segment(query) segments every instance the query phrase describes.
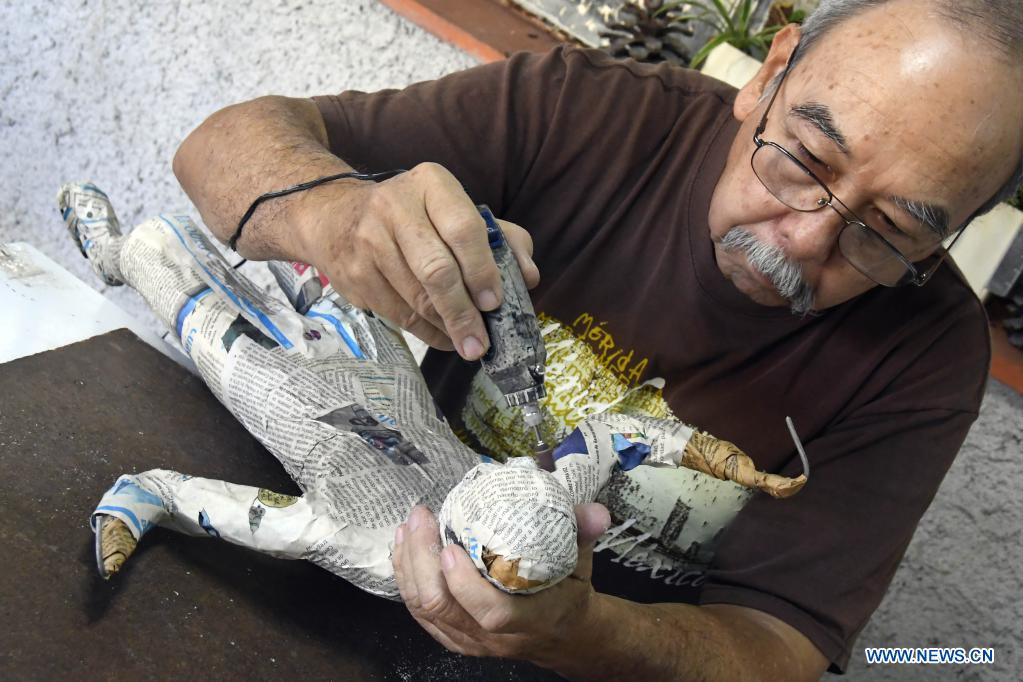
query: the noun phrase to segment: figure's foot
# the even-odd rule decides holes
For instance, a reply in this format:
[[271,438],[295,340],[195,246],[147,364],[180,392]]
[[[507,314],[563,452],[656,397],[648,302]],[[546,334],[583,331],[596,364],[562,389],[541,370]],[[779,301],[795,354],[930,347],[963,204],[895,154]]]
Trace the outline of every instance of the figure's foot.
[[123,278],[119,265],[120,248],[123,242],[119,223],[109,199],[104,192],[91,183],[67,183],[60,188],[57,196],[58,206],[72,240],[77,244],[83,256],[89,259],[96,273],[109,285],[123,285]]
[[137,541],[125,523],[115,517],[101,514],[96,516],[95,525],[95,543],[97,568],[102,578],[107,579],[113,574],[118,572],[137,547]]

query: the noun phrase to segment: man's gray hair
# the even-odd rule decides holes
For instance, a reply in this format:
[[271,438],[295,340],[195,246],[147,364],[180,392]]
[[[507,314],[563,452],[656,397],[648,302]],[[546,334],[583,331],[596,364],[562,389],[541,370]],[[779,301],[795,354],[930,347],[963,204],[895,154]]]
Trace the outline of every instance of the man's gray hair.
[[[980,40],[1009,63],[1023,70],[1023,3],[1018,0],[931,0],[927,4],[935,14],[964,29],[975,31]],[[798,51],[792,62],[793,66],[810,52],[825,34],[845,20],[868,10],[884,5],[897,0],[821,0],[819,6],[804,22]],[[1003,186],[971,216],[968,221],[991,210],[999,203],[1011,197],[1023,181],[1023,158],[1007,183]]]

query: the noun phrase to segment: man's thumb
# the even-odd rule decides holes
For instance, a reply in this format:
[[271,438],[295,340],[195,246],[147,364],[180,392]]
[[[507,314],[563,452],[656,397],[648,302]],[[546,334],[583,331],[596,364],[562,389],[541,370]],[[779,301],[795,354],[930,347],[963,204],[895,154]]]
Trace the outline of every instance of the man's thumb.
[[590,579],[592,572],[592,564],[593,548],[596,541],[610,526],[610,516],[607,508],[597,502],[577,505],[575,509],[578,531],[578,539],[579,551],[577,565],[573,575],[586,580]]

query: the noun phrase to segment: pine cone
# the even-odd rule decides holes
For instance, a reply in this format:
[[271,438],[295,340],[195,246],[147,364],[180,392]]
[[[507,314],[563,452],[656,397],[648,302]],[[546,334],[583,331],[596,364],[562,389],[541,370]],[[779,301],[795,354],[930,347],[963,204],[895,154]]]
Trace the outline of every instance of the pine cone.
[[689,20],[677,6],[658,14],[664,5],[663,0],[631,0],[618,9],[616,22],[608,25],[607,30],[600,32],[600,36],[610,43],[604,50],[616,58],[630,58],[651,63],[667,62],[682,66],[688,66],[691,57],[690,48],[686,41],[693,33]]

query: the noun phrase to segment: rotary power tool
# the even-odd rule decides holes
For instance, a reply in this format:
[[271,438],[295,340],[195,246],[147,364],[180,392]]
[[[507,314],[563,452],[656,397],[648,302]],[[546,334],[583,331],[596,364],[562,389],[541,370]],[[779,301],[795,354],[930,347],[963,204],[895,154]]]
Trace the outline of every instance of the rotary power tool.
[[478,209],[486,224],[488,240],[501,276],[503,302],[497,309],[483,313],[491,345],[481,360],[485,372],[501,391],[509,408],[520,408],[525,425],[531,428],[535,436],[534,455],[539,465],[549,470],[553,470],[552,449],[546,442],[541,432],[543,416],[539,403],[546,395],[544,384],[546,353],[531,300],[516,258],[490,209],[484,205],[478,205]]

